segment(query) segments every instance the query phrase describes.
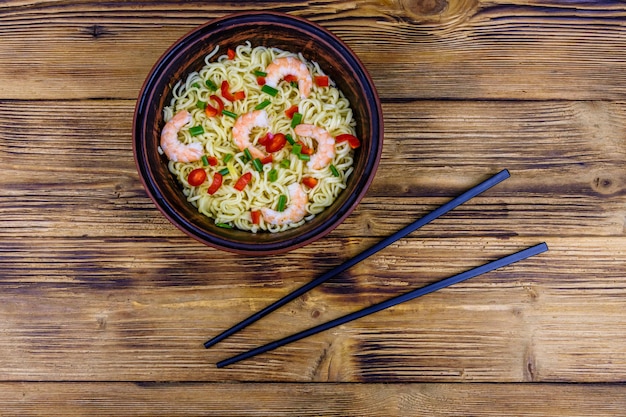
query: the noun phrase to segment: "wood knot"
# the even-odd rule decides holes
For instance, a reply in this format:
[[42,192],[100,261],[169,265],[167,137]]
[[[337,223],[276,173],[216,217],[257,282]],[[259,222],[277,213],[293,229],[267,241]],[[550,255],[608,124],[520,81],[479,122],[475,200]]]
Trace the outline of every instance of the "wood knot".
[[443,13],[447,9],[449,5],[447,0],[406,0],[402,2],[404,7],[409,13],[421,16],[428,16],[437,15]]
[[87,35],[91,36],[92,38],[97,39],[109,33],[109,31],[103,26],[97,24],[93,24],[93,25],[88,26],[85,31]]
[[618,191],[619,187],[611,178],[603,177],[597,176],[599,177],[594,178],[592,184],[593,189],[600,194],[606,195],[613,194]]

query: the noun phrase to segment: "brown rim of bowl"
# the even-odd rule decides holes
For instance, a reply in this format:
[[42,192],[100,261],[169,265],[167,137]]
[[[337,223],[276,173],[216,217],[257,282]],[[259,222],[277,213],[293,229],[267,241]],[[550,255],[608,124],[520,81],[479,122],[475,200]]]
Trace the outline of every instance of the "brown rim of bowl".
[[[377,92],[370,76],[357,56],[336,36],[321,26],[299,17],[277,12],[243,12],[214,19],[184,35],[163,54],[153,66],[142,87],[135,109],[133,124],[133,151],[140,178],[150,198],[165,217],[179,229],[191,237],[212,247],[240,254],[263,255],[282,253],[304,246],[324,236],[337,227],[354,210],[369,188],[376,172],[382,151],[383,133],[383,115]],[[338,57],[353,71],[353,80],[365,94],[363,102],[364,113],[358,127],[365,126],[371,138],[366,159],[359,158],[364,173],[369,173],[363,182],[351,175],[348,183],[353,185],[341,193],[334,205],[341,201],[340,208],[331,214],[329,208],[305,225],[279,233],[256,233],[223,229],[202,220],[208,219],[189,204],[169,201],[163,196],[170,190],[174,180],[167,184],[155,180],[155,172],[164,175],[162,164],[150,164],[150,157],[158,146],[160,131],[155,130],[156,121],[162,119],[162,107],[169,95],[167,86],[170,81],[179,79],[197,65],[199,57],[204,58],[216,46],[227,39],[221,39],[220,32],[236,33],[250,29],[250,25],[271,26],[287,33],[301,33],[313,38],[318,49],[326,47],[333,49]],[[205,45],[194,50],[188,45]],[[195,64],[189,64],[189,57],[194,56]],[[332,76],[333,68],[323,68]],[[179,76],[171,76],[175,71],[179,71]],[[267,43],[274,43],[270,38],[266,38]],[[213,45],[207,47],[213,37]],[[255,238],[246,240],[250,235]],[[295,36],[292,41],[300,39]]]

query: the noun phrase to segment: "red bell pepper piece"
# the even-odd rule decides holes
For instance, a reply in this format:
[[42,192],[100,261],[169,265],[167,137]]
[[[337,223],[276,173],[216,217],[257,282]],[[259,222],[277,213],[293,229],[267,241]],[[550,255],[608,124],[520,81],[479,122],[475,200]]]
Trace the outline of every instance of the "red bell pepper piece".
[[209,156],[207,159],[210,166],[216,166],[218,163],[218,159],[214,156]]
[[298,80],[298,78],[294,75],[288,74],[290,75],[286,75],[283,79],[285,79],[283,80],[289,83],[293,82],[297,82]]
[[245,97],[245,93],[244,91],[240,91],[233,93],[229,92],[230,88],[229,84],[227,80],[224,80],[221,85],[220,89],[223,97],[232,102],[246,98]]
[[251,219],[253,224],[258,225],[260,222],[261,216],[261,212],[258,210],[252,210],[251,213]]
[[271,153],[276,152],[282,149],[285,145],[287,141],[285,135],[281,133],[276,133],[265,145],[267,153]]
[[316,178],[310,177],[303,177],[302,179],[302,183],[309,188],[313,188],[317,185],[318,181]]
[[250,181],[252,177],[252,175],[250,172],[246,172],[238,179],[234,187],[237,191],[242,191]]
[[261,159],[260,160],[263,165],[268,164],[272,162],[273,162],[273,156],[270,154]]
[[257,81],[258,85],[262,86],[266,84],[266,80],[265,77],[261,76],[257,76]]
[[315,75],[314,80],[317,86],[322,87],[328,87],[329,85],[329,80],[328,76],[316,76]]
[[335,139],[337,143],[341,143],[347,140],[349,144],[352,149],[356,149],[356,148],[360,147],[361,143],[359,139],[355,136],[350,134],[341,134],[335,137]]
[[295,113],[298,112],[298,105],[292,105],[291,107],[286,110],[285,111],[285,115],[290,119],[292,119]]
[[213,117],[221,113],[224,108],[224,104],[222,100],[219,96],[215,95],[211,95],[210,98],[211,99],[217,103],[217,107],[214,107],[208,104],[206,106],[205,110],[205,114],[209,117]]
[[218,172],[217,171],[214,175],[213,180],[207,191],[209,195],[213,195],[221,186],[223,181],[223,176]]
[[258,139],[258,143],[262,146],[264,146],[273,138],[273,134],[271,132],[267,132],[265,135]]
[[228,60],[229,59],[231,60],[235,58],[235,51],[233,49],[229,48],[227,51]]

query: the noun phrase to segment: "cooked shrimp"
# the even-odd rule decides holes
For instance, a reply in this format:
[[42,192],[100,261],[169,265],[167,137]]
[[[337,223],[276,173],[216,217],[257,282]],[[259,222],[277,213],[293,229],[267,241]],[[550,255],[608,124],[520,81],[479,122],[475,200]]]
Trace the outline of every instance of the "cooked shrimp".
[[285,57],[274,60],[266,69],[267,75],[265,79],[267,85],[276,88],[280,80],[289,75],[295,76],[298,80],[298,86],[301,98],[303,99],[309,96],[312,86],[312,77],[306,65],[300,60],[294,57]]
[[262,127],[266,128],[269,127],[269,122],[267,114],[265,110],[255,110],[238,117],[232,129],[233,139],[235,143],[241,151],[248,148],[252,156],[256,158],[264,158],[265,156],[262,151],[252,145],[250,138],[251,130],[255,127]]
[[162,131],[160,144],[161,148],[170,161],[191,162],[199,160],[203,154],[203,147],[201,143],[196,142],[188,144],[181,143],[178,138],[179,131],[188,123],[192,120],[191,114],[184,109],[172,117],[165,125]]
[[303,219],[306,214],[306,205],[308,202],[308,197],[301,185],[298,183],[292,183],[287,187],[289,194],[290,202],[288,207],[282,212],[267,208],[261,208],[261,212],[265,221],[274,225],[283,225],[298,222]]
[[325,167],[332,161],[335,156],[335,140],[326,130],[310,124],[300,124],[295,127],[295,133],[300,136],[305,136],[313,138],[317,143],[317,150],[311,157],[307,165],[312,169],[320,169]]

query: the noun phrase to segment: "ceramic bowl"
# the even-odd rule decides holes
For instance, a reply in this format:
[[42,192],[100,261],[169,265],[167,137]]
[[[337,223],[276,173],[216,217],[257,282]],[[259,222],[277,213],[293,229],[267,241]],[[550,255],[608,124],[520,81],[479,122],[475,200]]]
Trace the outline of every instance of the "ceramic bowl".
[[[152,68],[140,92],[136,106],[133,127],[133,149],[139,175],[148,194],[156,206],[169,221],[186,234],[212,247],[241,254],[266,255],[280,253],[301,247],[323,237],[339,225],[355,208],[366,193],[375,175],[381,155],[383,139],[383,118],[379,98],[372,80],[358,57],[336,36],[319,25],[298,17],[272,12],[249,12],[218,18],[193,30],[179,40],[164,53]],[[362,143],[355,151],[354,172],[349,178],[346,188],[332,205],[302,226],[278,233],[259,232],[255,233],[218,227],[213,220],[201,214],[186,199],[179,184],[168,170],[166,157],[158,153],[160,133],[164,125],[163,108],[170,103],[172,86],[191,72],[199,70],[204,64],[205,57],[219,44],[221,55],[228,49],[247,42],[255,46],[275,47],[295,52],[300,51],[307,60],[316,61],[344,93],[351,104],[356,122],[356,132]]]

